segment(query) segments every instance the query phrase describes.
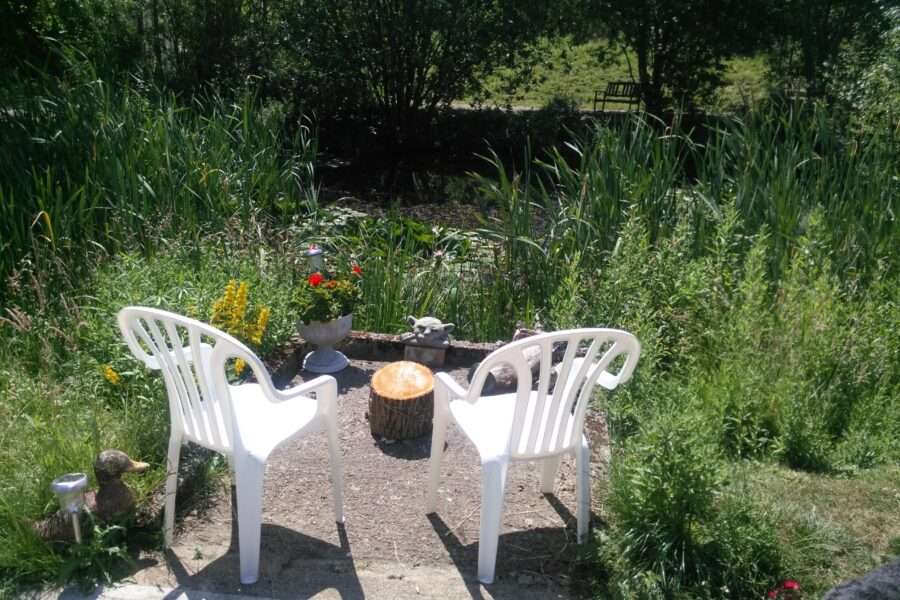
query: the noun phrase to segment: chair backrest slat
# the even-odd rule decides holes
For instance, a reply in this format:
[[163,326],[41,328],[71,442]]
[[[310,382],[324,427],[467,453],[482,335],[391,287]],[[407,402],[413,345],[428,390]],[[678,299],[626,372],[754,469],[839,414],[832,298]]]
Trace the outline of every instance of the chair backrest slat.
[[[640,346],[635,337],[628,332],[612,329],[590,328],[546,333],[513,342],[495,351],[484,360],[475,372],[467,399],[474,401],[479,398],[488,373],[497,366],[507,363],[517,374],[516,405],[508,442],[508,451],[512,457],[523,459],[537,458],[569,451],[579,443],[585,413],[594,388],[600,377],[605,373],[604,384],[614,387],[630,378],[639,356]],[[526,354],[534,352],[533,347],[540,350],[537,382],[533,381]],[[622,355],[625,361],[614,375],[608,371]],[[553,360],[557,350],[563,351],[560,364],[553,366]],[[551,379],[554,372],[557,377],[551,388]]]
[[[192,416],[194,427],[194,435],[202,439],[213,438],[210,433],[215,424],[210,422],[210,415],[206,409],[212,410],[212,406],[204,403],[198,393],[194,374],[187,362],[184,355],[183,343],[175,325],[170,319],[163,322],[170,346],[167,358],[172,366],[171,374],[178,386],[180,394],[180,399]],[[217,444],[214,438],[212,443]]]
[[542,454],[552,453],[560,443],[560,429],[571,415],[572,406],[577,390],[571,389],[575,382],[583,382],[591,359],[596,352],[597,340],[593,341],[584,360],[579,364],[576,374],[570,377],[572,368],[575,363],[575,356],[578,350],[578,343],[569,343],[563,360],[558,371],[557,382],[554,388],[553,400],[547,423],[548,434],[544,438],[538,452]]
[[132,335],[137,334],[146,345],[155,364],[155,368],[161,370],[169,399],[171,418],[173,425],[177,422],[178,429],[189,435],[193,435],[194,430],[196,429],[194,416],[190,408],[184,406],[178,384],[174,378],[169,375],[172,370],[171,361],[168,356],[168,347],[154,319],[142,317],[135,320],[131,330]]
[[231,336],[199,321],[157,309],[138,307],[126,307],[118,313],[119,326],[132,353],[149,367],[162,372],[169,400],[171,426],[174,432],[203,446],[227,453],[231,451],[234,444],[230,393],[218,394],[213,384],[214,378],[225,378],[225,373],[211,373],[211,358],[214,348],[220,344],[234,350],[239,350],[245,359],[254,363],[258,361],[249,349]]
[[[547,396],[551,375],[553,346],[549,339],[542,338],[538,340],[541,353],[539,372],[538,388],[534,403],[532,425],[529,430],[526,447],[535,447],[539,442],[539,436],[544,435],[545,431],[541,424],[546,422]],[[512,435],[514,447],[521,441],[521,432],[514,431]]]

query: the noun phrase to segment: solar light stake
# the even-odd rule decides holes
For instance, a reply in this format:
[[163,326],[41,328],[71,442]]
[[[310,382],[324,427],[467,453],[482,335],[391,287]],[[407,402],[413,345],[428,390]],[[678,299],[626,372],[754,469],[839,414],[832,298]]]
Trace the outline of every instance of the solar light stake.
[[315,244],[310,244],[306,253],[309,269],[309,273],[321,272],[323,267],[323,260],[324,250]]
[[82,540],[79,517],[80,512],[85,503],[84,494],[88,482],[86,474],[82,473],[68,473],[57,478],[52,482],[50,488],[58,497],[62,510],[70,514],[72,521],[75,537],[75,541],[80,544]]

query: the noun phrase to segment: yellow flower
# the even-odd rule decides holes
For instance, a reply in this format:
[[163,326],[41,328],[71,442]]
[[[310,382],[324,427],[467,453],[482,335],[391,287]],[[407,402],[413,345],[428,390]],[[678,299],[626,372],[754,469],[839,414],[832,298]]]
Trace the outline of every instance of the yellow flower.
[[108,364],[103,367],[102,372],[103,375],[106,380],[113,385],[118,385],[121,380],[121,376]]
[[238,287],[238,282],[232,279],[226,284],[223,296],[217,300],[213,305],[212,313],[210,321],[214,326],[223,327],[227,327],[228,323],[230,319]]
[[270,309],[267,307],[262,307],[259,311],[255,327],[252,328],[252,334],[250,338],[253,343],[258,345],[261,344],[262,338],[265,332],[270,314]]
[[235,361],[233,369],[236,376],[240,376],[246,367],[246,363],[243,359],[237,358]]
[[226,309],[230,309],[230,308],[234,301],[238,286],[237,280],[231,279],[226,285],[224,290],[224,294],[222,299],[223,305]]
[[235,333],[240,331],[246,312],[248,302],[249,286],[246,282],[240,282],[234,299],[234,303],[231,310],[231,319],[230,323],[231,333]]

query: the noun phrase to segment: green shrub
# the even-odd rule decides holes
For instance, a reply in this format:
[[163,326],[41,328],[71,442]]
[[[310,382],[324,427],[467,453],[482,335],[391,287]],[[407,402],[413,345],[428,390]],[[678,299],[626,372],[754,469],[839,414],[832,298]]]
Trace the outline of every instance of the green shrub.
[[755,506],[741,493],[727,486],[722,464],[709,439],[708,425],[687,416],[658,422],[630,440],[614,458],[611,480],[610,508],[612,513],[615,539],[628,561],[624,577],[618,584],[618,592],[627,597],[668,597],[680,591],[691,591],[692,597],[724,597],[743,598],[761,594],[781,575],[782,561],[773,520]]
[[715,502],[723,483],[719,459],[698,431],[698,422],[686,419],[662,420],[633,438],[614,456],[610,481],[610,508],[614,516],[622,550],[636,568],[657,573],[667,581],[691,583],[702,580],[706,566],[705,547],[701,527],[715,516]]

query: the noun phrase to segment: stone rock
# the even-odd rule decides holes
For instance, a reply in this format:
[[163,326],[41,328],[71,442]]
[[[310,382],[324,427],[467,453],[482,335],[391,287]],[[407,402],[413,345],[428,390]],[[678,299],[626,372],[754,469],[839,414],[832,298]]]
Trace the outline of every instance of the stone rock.
[[412,345],[406,345],[404,349],[404,360],[420,363],[432,367],[438,368],[443,367],[446,357],[446,349]]
[[517,584],[522,585],[531,585],[535,583],[535,579],[532,575],[526,574],[522,574],[517,577]]
[[[517,377],[515,371],[510,365],[504,364],[493,367],[485,380],[481,395],[495,395],[515,391],[517,383]],[[533,346],[525,349],[523,353],[527,363],[531,369],[533,381],[540,369],[541,351],[539,347]],[[516,341],[539,334],[540,330],[518,328],[513,336],[512,341]],[[470,371],[467,378],[471,381],[477,368],[477,364]],[[498,347],[505,344],[498,342]]]
[[843,583],[833,588],[824,596],[823,600],[882,600],[900,598],[900,559],[897,559],[865,574],[858,578]]

